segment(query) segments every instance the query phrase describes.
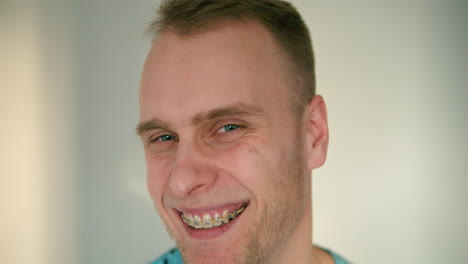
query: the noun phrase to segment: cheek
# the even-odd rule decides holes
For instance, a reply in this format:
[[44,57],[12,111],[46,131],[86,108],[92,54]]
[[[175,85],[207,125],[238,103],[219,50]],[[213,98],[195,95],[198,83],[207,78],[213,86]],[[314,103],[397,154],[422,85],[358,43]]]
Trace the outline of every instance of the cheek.
[[162,202],[163,191],[165,182],[167,177],[164,175],[168,175],[164,170],[164,168],[160,162],[153,159],[148,155],[146,156],[147,170],[147,188],[150,195],[155,205],[159,206]]
[[239,182],[243,186],[256,196],[261,194],[264,190],[268,190],[270,185],[274,183],[274,175],[276,168],[275,164],[278,164],[278,161],[271,149],[268,149],[261,144],[246,144],[241,144],[234,148],[223,156],[223,163],[230,164],[231,175],[234,175]]

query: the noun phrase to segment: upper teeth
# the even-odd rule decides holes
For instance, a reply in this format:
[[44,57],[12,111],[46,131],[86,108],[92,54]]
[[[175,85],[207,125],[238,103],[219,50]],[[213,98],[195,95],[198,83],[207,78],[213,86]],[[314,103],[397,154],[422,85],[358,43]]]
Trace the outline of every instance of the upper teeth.
[[182,220],[188,225],[194,228],[199,229],[206,229],[220,226],[226,224],[230,221],[235,218],[245,210],[245,206],[231,213],[226,210],[224,210],[221,217],[217,212],[212,219],[211,214],[205,214],[202,219],[200,216],[196,215],[193,216],[189,214],[187,216],[184,212],[182,215]]

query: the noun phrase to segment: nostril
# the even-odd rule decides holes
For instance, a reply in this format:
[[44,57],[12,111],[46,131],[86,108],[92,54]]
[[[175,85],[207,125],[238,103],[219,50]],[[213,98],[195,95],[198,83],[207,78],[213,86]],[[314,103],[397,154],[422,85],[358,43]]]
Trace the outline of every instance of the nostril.
[[171,173],[169,181],[169,185],[172,190],[174,194],[180,197],[185,197],[196,194],[202,191],[206,190],[212,186],[216,180],[217,174],[216,170],[209,166],[204,166],[186,162],[182,164],[179,160],[179,163],[176,163]]
[[194,195],[204,190],[205,189],[204,186],[206,186],[201,184],[197,186],[196,186],[193,188],[191,190],[188,194],[190,197],[190,195]]

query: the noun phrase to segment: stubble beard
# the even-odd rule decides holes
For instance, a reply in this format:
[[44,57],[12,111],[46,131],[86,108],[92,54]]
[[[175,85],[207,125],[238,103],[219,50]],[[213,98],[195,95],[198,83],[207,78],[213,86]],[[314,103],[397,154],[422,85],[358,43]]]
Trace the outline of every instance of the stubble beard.
[[[266,207],[264,212],[259,222],[251,225],[250,224],[247,241],[243,246],[239,247],[228,253],[222,261],[222,263],[243,264],[266,264],[271,262],[275,252],[279,252],[279,250],[289,237],[303,216],[305,211],[306,201],[306,194],[304,172],[302,165],[302,157],[300,145],[302,142],[302,137],[295,131],[295,137],[296,139],[288,156],[287,163],[287,177],[281,177],[280,181],[275,184],[275,190],[273,193],[277,194],[272,201],[269,207]],[[166,220],[161,217],[170,236],[175,240],[183,258],[185,264],[197,264],[201,263],[206,264],[211,263],[215,260],[211,258],[210,253],[204,253],[195,249],[188,249],[184,242],[180,240],[170,228]],[[228,244],[225,249],[230,249]],[[219,263],[217,259],[215,263]]]
[[296,132],[296,139],[289,154],[288,163],[287,177],[281,178],[281,180],[276,186],[275,193],[278,194],[271,204],[269,208],[265,208],[265,211],[258,226],[251,226],[251,236],[249,240],[244,259],[235,264],[261,264],[272,263],[274,257],[276,252],[280,252],[282,247],[294,230],[303,216],[305,211],[306,201],[306,194],[304,172],[302,164],[302,157],[300,145],[302,142],[302,137]]

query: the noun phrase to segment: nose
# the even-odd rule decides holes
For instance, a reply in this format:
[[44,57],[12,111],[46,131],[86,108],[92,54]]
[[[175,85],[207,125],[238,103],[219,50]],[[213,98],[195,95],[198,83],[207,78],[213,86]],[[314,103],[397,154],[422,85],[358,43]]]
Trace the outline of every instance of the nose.
[[169,185],[174,194],[182,198],[196,194],[207,190],[216,181],[217,175],[217,171],[212,164],[213,160],[209,153],[209,151],[190,142],[185,142],[179,141],[176,156],[171,172]]

